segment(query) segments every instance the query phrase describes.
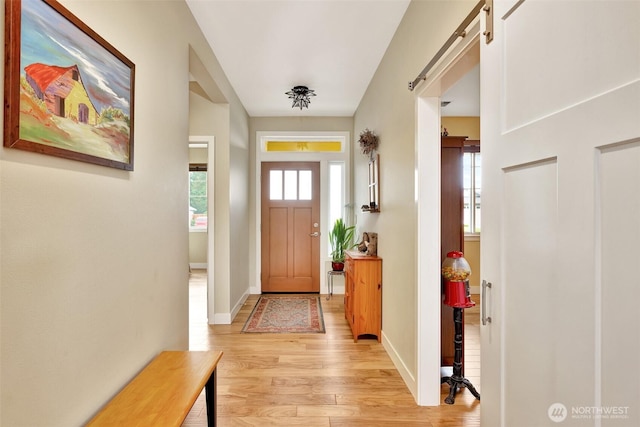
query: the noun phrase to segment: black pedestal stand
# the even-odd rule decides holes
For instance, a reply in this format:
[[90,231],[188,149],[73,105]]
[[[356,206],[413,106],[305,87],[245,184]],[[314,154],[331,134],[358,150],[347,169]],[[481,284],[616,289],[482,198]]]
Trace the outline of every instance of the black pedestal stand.
[[455,331],[454,344],[455,354],[454,352],[453,374],[450,376],[441,377],[441,384],[446,382],[450,387],[450,392],[444,401],[448,404],[454,404],[456,394],[460,388],[465,387],[480,401],[480,395],[470,381],[462,376],[462,365],[461,361],[462,357],[462,322],[463,308],[453,308],[454,325]]

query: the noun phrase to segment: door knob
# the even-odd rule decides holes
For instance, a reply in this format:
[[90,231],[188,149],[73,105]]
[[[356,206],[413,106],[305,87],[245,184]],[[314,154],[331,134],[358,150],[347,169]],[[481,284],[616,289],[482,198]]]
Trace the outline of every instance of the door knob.
[[321,234],[320,233],[316,231],[316,232],[308,234],[312,237],[317,237]]

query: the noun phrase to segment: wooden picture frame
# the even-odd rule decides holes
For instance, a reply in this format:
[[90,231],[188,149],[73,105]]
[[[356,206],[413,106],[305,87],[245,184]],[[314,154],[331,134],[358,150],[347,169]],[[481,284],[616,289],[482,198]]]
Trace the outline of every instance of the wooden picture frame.
[[121,53],[55,0],[5,0],[5,65],[4,146],[131,171],[133,170],[134,100],[135,65]]
[[369,172],[368,176],[369,184],[369,208],[368,212],[380,212],[380,190],[379,173],[380,169],[379,165],[380,161],[380,157],[379,154],[375,154],[370,158],[369,165]]

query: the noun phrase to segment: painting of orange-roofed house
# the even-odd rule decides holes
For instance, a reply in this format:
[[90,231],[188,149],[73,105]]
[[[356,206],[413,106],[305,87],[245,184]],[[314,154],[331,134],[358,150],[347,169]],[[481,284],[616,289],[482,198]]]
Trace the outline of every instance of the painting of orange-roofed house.
[[4,146],[12,147],[127,170],[133,170],[133,122],[134,64],[62,6],[54,0],[23,0],[9,2],[5,16],[9,37],[5,54],[5,132]]

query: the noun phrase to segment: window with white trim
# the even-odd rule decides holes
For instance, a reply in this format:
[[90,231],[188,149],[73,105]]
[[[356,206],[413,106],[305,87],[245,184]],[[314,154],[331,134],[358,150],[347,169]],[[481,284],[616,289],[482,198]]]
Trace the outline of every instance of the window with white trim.
[[[328,164],[328,229],[329,233],[330,233],[336,220],[340,218],[346,219],[344,210],[345,206],[345,163],[341,161],[330,161]],[[331,248],[329,244],[329,254],[331,250]]]
[[207,184],[207,164],[190,164],[189,169],[189,227],[191,231],[206,231],[208,224],[208,207]]
[[312,170],[288,170],[274,169],[270,170],[269,181],[270,188],[269,191],[269,200],[312,200]]
[[478,146],[473,146],[469,147],[465,147],[465,151],[463,161],[464,199],[463,203],[464,221],[464,232],[467,234],[479,234],[481,230],[481,190],[482,186],[481,177],[481,154]]

